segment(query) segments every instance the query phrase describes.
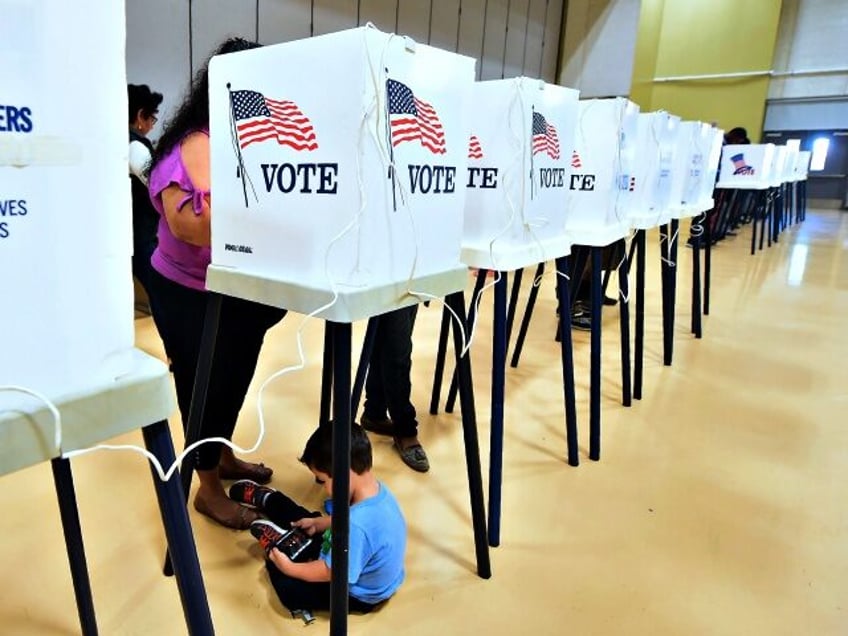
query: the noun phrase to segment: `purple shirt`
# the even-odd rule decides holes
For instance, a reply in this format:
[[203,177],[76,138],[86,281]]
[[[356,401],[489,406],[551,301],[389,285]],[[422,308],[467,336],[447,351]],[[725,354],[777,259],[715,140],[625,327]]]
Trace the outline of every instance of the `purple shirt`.
[[151,258],[152,267],[169,280],[193,289],[206,291],[206,271],[211,259],[211,251],[209,247],[201,247],[187,243],[175,237],[169,227],[165,216],[161,195],[162,191],[174,183],[186,194],[178,206],[178,213],[200,215],[202,211],[203,199],[208,192],[196,188],[187,172],[182,160],[180,144],[176,144],[167,155],[158,162],[151,172],[149,182],[150,199],[160,215],[157,234],[159,243]]

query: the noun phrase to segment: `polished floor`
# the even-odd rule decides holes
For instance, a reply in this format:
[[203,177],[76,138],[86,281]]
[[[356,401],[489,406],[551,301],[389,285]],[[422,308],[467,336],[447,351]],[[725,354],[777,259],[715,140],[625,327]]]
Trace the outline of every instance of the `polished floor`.
[[[431,458],[432,472],[420,475],[404,467],[385,439],[373,438],[377,473],[400,498],[410,529],[406,584],[377,614],[350,617],[350,634],[386,634],[835,635],[848,633],[848,416],[848,213],[820,209],[781,235],[779,244],[750,257],[747,227],[714,250],[711,315],[705,319],[703,340],[689,334],[690,250],[681,247],[674,366],[662,366],[657,233],[650,233],[644,398],[626,409],[620,402],[617,307],[604,309],[603,408],[602,455],[599,463],[588,460],[588,334],[574,332],[580,432],[580,467],[566,465],[559,351],[553,340],[555,319],[552,278],[546,276],[521,364],[507,372],[502,544],[491,551],[493,578],[476,577],[459,414],[427,415],[440,313],[436,305],[421,310],[415,336],[414,399],[420,413],[421,439]],[[164,540],[147,465],[136,455],[100,453],[75,459],[73,465],[101,634],[185,634],[176,583],[160,574]],[[0,634],[75,634],[79,629],[49,466],[38,466],[3,478],[0,557],[5,577],[0,603]],[[260,556],[249,535],[218,527],[191,512],[212,615],[219,635],[327,633],[327,615],[308,628],[287,614],[270,591]],[[321,494],[296,459],[318,413],[322,323],[312,321],[303,328],[306,368],[279,378],[266,391],[267,436],[257,456],[276,469],[273,485],[316,507]],[[297,363],[295,337],[301,317],[292,315],[270,333],[235,441],[249,447],[257,434],[256,387],[274,370]],[[488,464],[491,291],[483,301],[479,331],[472,352],[484,472]],[[149,317],[136,321],[138,346],[161,357],[162,349]],[[141,444],[140,433],[121,439]],[[179,424],[171,420],[179,444]]]

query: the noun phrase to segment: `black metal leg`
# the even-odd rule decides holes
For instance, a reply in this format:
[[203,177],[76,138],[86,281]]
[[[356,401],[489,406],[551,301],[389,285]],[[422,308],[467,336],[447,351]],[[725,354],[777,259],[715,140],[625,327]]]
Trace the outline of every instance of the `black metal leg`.
[[629,261],[624,258],[618,266],[620,330],[621,336],[622,395],[622,404],[627,407],[631,406],[632,402],[631,380],[630,341],[629,289]]
[[[482,476],[472,380],[470,355],[462,355],[462,338],[458,325],[453,324],[453,334],[462,422],[467,472],[477,565],[477,572],[480,577],[486,579],[492,577],[486,528],[486,518],[483,494]],[[447,296],[446,301],[459,318],[461,324],[466,324],[463,292],[457,292]]]
[[638,230],[633,240],[637,243],[636,253],[636,292],[635,296],[636,306],[634,345],[634,381],[633,398],[642,399],[643,381],[644,349],[644,308],[645,304],[646,234],[646,230]]
[[755,204],[753,215],[752,226],[752,237],[751,241],[750,254],[754,255],[756,251],[757,227],[757,215],[758,209]]
[[434,375],[429,412],[433,415],[438,414],[446,357],[447,345],[449,334],[451,314],[447,306],[443,308],[439,337]]
[[51,464],[58,501],[60,514],[71,573],[81,630],[85,636],[95,636],[98,632],[90,582],[84,549],[80,522],[72,474],[69,460],[61,457],[51,460]]
[[[570,312],[563,309],[571,306],[568,281],[558,273],[556,277],[556,288],[560,308],[559,323],[559,329],[562,335],[561,340],[561,357],[563,384],[567,449],[568,464],[572,466],[579,466],[578,445],[578,436],[575,391],[573,355],[573,346],[571,334]],[[568,260],[565,256],[556,260],[556,272],[566,272],[568,268]]]
[[[533,284],[530,290],[527,303],[520,327],[510,364],[514,368],[518,366],[521,353],[528,329],[534,306],[538,295],[539,285],[536,285],[536,280],[540,280],[544,272],[544,262],[538,264],[534,278]],[[562,306],[560,303],[560,311],[562,314]]]
[[362,350],[351,394],[351,416],[355,420],[359,409],[359,405],[363,389],[367,376],[371,354],[373,350],[377,330],[379,321],[379,316],[375,316],[370,318],[367,324],[366,331],[363,342]]
[[704,259],[703,315],[709,315],[710,307],[710,293],[711,271],[712,228],[710,223],[706,223],[706,235]]
[[331,524],[332,536],[331,597],[330,632],[333,636],[344,636],[347,632],[348,599],[349,529],[350,447],[350,431],[352,419],[350,407],[351,371],[351,325],[347,323],[328,322],[327,327],[332,333],[333,359],[333,474],[332,495],[333,511]]
[[[211,374],[220,318],[223,295],[209,291],[200,348],[188,420],[185,435],[185,447],[189,446],[201,438],[201,432]],[[184,502],[187,500],[191,487],[195,463],[195,455],[191,453],[183,459],[180,472]],[[168,576],[173,575],[173,570],[170,555],[166,553],[164,568],[164,573]]]
[[601,385],[601,326],[602,314],[601,251],[601,247],[591,247],[591,254],[591,331],[590,398],[590,417],[589,458],[596,461],[600,459],[600,436],[601,414],[600,407]]
[[[466,332],[466,337],[470,339],[472,330],[476,319],[478,303],[478,299],[484,286],[488,270],[480,269],[478,272],[468,310],[468,318],[465,330]],[[454,409],[457,396],[457,373],[455,369],[453,374],[446,401],[445,410],[448,413],[452,413]]]
[[668,276],[669,288],[668,321],[664,362],[665,366],[671,366],[673,357],[675,318],[677,274],[677,263],[679,227],[679,220],[673,219],[670,224],[669,243],[669,259]]
[[670,248],[671,236],[669,228],[669,223],[660,227],[661,259],[661,287],[662,309],[663,357],[666,367],[669,363],[669,335],[670,331],[669,322],[670,300],[670,278],[669,274],[670,266]]
[[760,211],[760,226],[759,243],[758,247],[759,251],[763,251],[769,204],[768,190],[763,190],[758,195],[760,202],[757,209]]
[[[570,317],[570,311],[576,300],[575,296],[580,287],[585,269],[590,258],[591,248],[584,246],[578,246],[573,249],[571,254],[567,257],[569,286],[571,291],[571,304],[568,309]],[[561,330],[558,322],[555,340],[559,343],[561,336]]]
[[519,269],[514,272],[511,292],[506,321],[506,335],[507,349],[510,340],[513,327],[523,275],[523,269]]
[[332,330],[329,322],[325,322],[322,375],[319,414],[319,425],[324,425],[330,421],[331,417],[333,382],[333,364],[334,356]]
[[[701,302],[701,262],[699,241],[695,241],[692,247],[693,260],[692,283],[691,331],[697,339],[702,337]],[[706,213],[704,217],[706,220]]]
[[498,547],[500,540],[501,495],[503,456],[505,377],[507,337],[506,321],[507,289],[508,274],[500,271],[500,276],[494,290],[494,309],[491,408],[489,483],[489,504],[488,529],[489,545]]
[[[176,473],[166,482],[162,481],[151,464],[151,471],[168,544],[170,557],[178,587],[189,634],[196,635],[213,635],[214,630],[205,589],[185,501],[185,495],[179,478]],[[171,465],[175,460],[174,447],[166,419],[142,428],[146,448],[156,457],[163,466]]]

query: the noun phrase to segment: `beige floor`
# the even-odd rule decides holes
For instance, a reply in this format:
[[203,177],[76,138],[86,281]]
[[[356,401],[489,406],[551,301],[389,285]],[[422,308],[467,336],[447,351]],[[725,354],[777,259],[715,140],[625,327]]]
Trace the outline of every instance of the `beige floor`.
[[[494,578],[482,581],[475,574],[459,415],[429,416],[427,410],[440,312],[436,307],[421,310],[416,336],[413,397],[421,413],[421,435],[434,469],[424,476],[405,469],[384,439],[374,438],[377,471],[399,497],[409,523],[408,579],[395,598],[378,614],[350,618],[350,634],[848,634],[848,517],[844,487],[848,477],[848,388],[846,320],[848,316],[848,214],[821,210],[784,234],[779,245],[752,257],[747,254],[749,228],[714,251],[713,302],[701,342],[688,334],[690,251],[682,247],[674,366],[662,367],[657,236],[651,234],[645,398],[628,409],[621,406],[616,309],[605,309],[602,459],[588,461],[588,336],[575,332],[582,464],[574,469],[564,462],[563,410],[551,278],[546,279],[521,366],[507,372],[504,506],[502,544],[491,552]],[[73,461],[100,629],[103,634],[180,634],[184,628],[175,582],[159,575],[164,541],[146,464],[137,456],[99,453]],[[73,634],[79,631],[49,467],[39,466],[3,478],[0,560],[5,574],[0,607],[0,634]],[[303,624],[290,618],[269,591],[260,558],[249,536],[216,526],[191,512],[214,622],[219,634],[302,634]],[[267,391],[268,436],[258,456],[276,468],[274,485],[316,506],[321,496],[296,458],[318,415],[321,325],[315,321],[304,328],[307,369],[278,379]],[[488,453],[490,296],[472,354],[485,471]],[[263,352],[258,379],[297,360],[294,336],[300,318],[292,316],[273,331]],[[236,441],[250,446],[256,433],[255,393],[250,395]],[[162,350],[149,318],[137,320],[138,345],[158,355]],[[327,633],[328,619],[321,615],[309,632]],[[140,433],[123,439],[141,443]]]

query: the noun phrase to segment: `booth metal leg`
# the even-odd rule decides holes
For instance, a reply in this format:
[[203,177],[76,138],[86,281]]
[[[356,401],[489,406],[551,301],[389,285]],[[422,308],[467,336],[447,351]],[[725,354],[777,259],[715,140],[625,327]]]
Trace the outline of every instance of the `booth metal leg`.
[[[469,305],[468,318],[465,329],[466,333],[466,338],[470,338],[477,314],[478,299],[483,289],[488,272],[488,270],[480,269],[477,274],[477,278]],[[453,412],[457,396],[457,372],[454,370],[446,401],[445,410],[448,414]]]
[[[571,334],[570,311],[562,310],[571,306],[569,283],[564,277],[556,275],[556,286],[559,305],[561,309],[559,317],[559,330],[562,335],[561,340],[561,359],[564,397],[565,421],[567,448],[567,458],[570,466],[579,466],[578,441],[573,354],[573,346]],[[561,273],[568,270],[568,258],[562,257],[556,260],[556,270]]]
[[[483,493],[482,477],[472,379],[470,354],[462,355],[462,340],[459,325],[453,324],[453,335],[461,412],[467,472],[477,565],[477,573],[481,578],[488,579],[492,576],[486,528],[486,517]],[[446,302],[459,318],[461,324],[467,324],[465,312],[463,292],[447,295]]]
[[[540,280],[544,272],[545,263],[541,262],[537,266],[524,314],[522,319],[512,357],[509,365],[514,368],[518,366],[520,358],[533,310],[538,294],[540,285],[536,285],[536,280]],[[562,309],[563,305],[560,302],[560,312],[562,315]]]
[[523,275],[523,269],[519,269],[514,272],[512,286],[506,320],[506,335],[507,349],[511,338],[518,301]]
[[447,305],[443,308],[436,359],[429,411],[432,415],[438,414],[439,408],[440,398],[445,366],[451,316]]
[[333,452],[332,456],[333,470],[332,498],[333,510],[331,525],[332,537],[330,635],[341,636],[347,634],[349,545],[350,432],[352,417],[350,404],[351,374],[351,324],[327,321],[327,329],[331,332],[333,361],[332,367],[333,381]]
[[324,338],[323,361],[322,371],[319,416],[319,425],[324,425],[330,421],[331,417],[333,382],[333,368],[334,350],[333,335],[329,323],[325,321]]
[[635,253],[636,259],[635,329],[634,340],[634,379],[633,398],[642,400],[643,382],[644,350],[644,309],[645,305],[646,235],[646,230],[637,230],[634,239],[636,243]]
[[692,279],[691,316],[691,330],[697,339],[702,338],[701,279],[701,266],[700,247],[697,241],[692,247],[693,262]]
[[80,521],[70,463],[68,459],[60,457],[51,460],[51,464],[58,501],[60,514],[71,573],[81,630],[83,636],[94,636],[98,633],[91,587],[85,555]]
[[493,348],[492,359],[491,414],[490,439],[489,487],[489,500],[488,531],[489,545],[497,547],[500,543],[500,530],[503,454],[505,383],[506,351],[507,347],[506,304],[508,274],[500,271],[499,281],[495,284],[494,296]]
[[664,365],[669,367],[672,363],[674,344],[675,314],[676,300],[677,270],[677,262],[679,226],[679,220],[673,219],[670,224],[669,241],[668,251],[669,257],[668,269],[667,271],[669,288],[668,295],[668,303],[667,326],[664,351]]
[[600,459],[600,438],[601,416],[600,402],[601,394],[601,340],[602,298],[603,294],[601,280],[601,247],[591,247],[591,324],[590,403],[589,458],[596,461]]
[[706,228],[706,238],[704,252],[703,309],[703,315],[709,315],[710,309],[710,294],[711,272],[712,229],[711,224],[707,223]]
[[[189,410],[189,416],[185,434],[185,448],[200,439],[203,419],[209,387],[223,299],[223,295],[213,292],[209,292],[200,347],[191,403]],[[186,502],[190,492],[195,463],[195,454],[191,453],[184,458],[179,471],[181,476],[183,501]],[[167,576],[173,575],[173,570],[170,557],[166,552],[164,572]]]
[[[185,501],[185,496],[180,479],[176,473],[166,482],[162,481],[151,464],[151,470],[169,550],[169,556],[174,572],[181,599],[189,635],[204,636],[215,634],[203,580]],[[172,464],[176,458],[167,419],[142,428],[146,448],[165,466]]]
[[619,265],[618,272],[619,289],[618,287],[621,342],[622,390],[622,404],[627,407],[631,406],[632,400],[630,345],[630,325],[629,302],[629,260],[623,259]]
[[369,369],[370,359],[374,346],[379,320],[379,316],[373,316],[368,320],[361,353],[355,377],[351,394],[351,416],[354,421],[358,412],[362,393]]

